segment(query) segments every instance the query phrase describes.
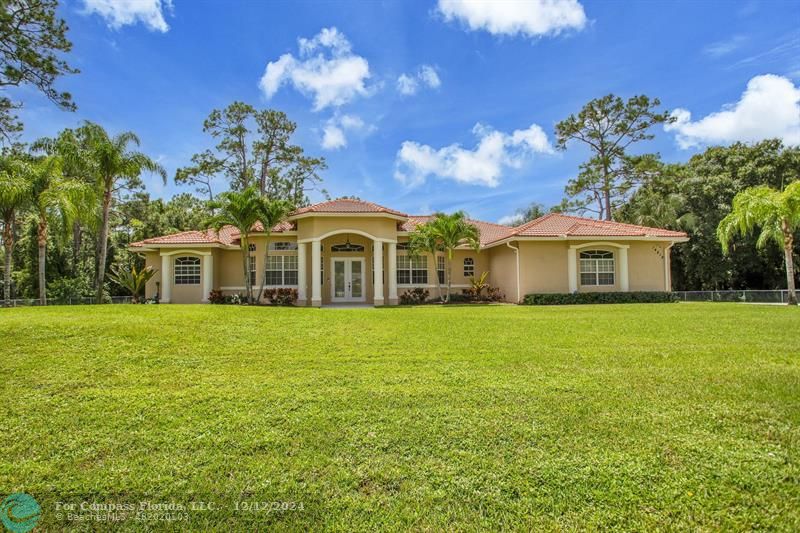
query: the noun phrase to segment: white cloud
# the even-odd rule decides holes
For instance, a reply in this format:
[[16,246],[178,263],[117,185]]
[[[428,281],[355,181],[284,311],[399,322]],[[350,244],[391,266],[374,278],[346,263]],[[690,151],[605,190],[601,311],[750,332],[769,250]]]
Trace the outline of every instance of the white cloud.
[[298,39],[299,57],[286,53],[273,62],[269,62],[259,84],[266,98],[271,98],[285,82],[292,84],[296,90],[313,98],[315,112],[330,106],[338,107],[360,96],[367,96],[369,92],[365,82],[370,76],[368,61],[364,58],[352,53],[351,45],[345,36],[334,27],[322,29],[319,34],[310,39],[302,38]]
[[800,145],[800,90],[787,78],[774,75],[759,75],[750,80],[745,91],[738,102],[723,106],[722,110],[708,115],[700,120],[692,121],[690,111],[680,108],[673,111],[676,122],[664,126],[665,131],[675,131],[677,144],[684,149],[704,144],[741,142],[756,142],[768,138],[781,138],[787,145]]
[[355,132],[368,133],[374,130],[374,127],[368,125],[358,116],[344,114],[346,115],[335,115],[325,122],[323,129],[322,147],[327,150],[337,150],[347,146],[347,132]]
[[164,16],[165,9],[171,12],[173,8],[172,0],[83,0],[84,10],[87,14],[96,13],[105,19],[109,27],[113,29],[118,29],[126,25],[132,25],[138,22],[142,22],[148,28],[155,31],[166,32],[169,28]]
[[510,134],[503,133],[478,123],[472,130],[478,139],[478,145],[472,150],[463,148],[457,143],[438,149],[412,141],[404,141],[396,157],[395,179],[412,186],[423,183],[429,175],[462,183],[496,187],[500,182],[503,172],[508,168],[519,168],[532,153],[552,153],[553,149],[541,127],[533,123],[527,130],[517,130]]
[[582,30],[587,21],[583,6],[576,0],[438,0],[438,9],[446,21],[459,20],[471,30],[484,30],[496,35],[514,35],[521,34],[531,37],[550,35],[556,35],[566,30]]
[[415,73],[409,74],[404,73],[399,76],[396,85],[398,92],[407,96],[415,94],[419,89],[421,85],[429,88],[437,88],[441,86],[441,81],[435,67],[428,65],[421,65]]

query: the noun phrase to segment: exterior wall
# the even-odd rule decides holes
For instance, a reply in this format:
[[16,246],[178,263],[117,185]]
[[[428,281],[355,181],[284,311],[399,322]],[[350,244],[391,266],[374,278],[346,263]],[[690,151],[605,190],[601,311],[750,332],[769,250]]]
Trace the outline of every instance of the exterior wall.
[[[520,294],[521,298],[530,293],[569,293],[568,264],[568,251],[571,246],[591,243],[596,241],[582,240],[580,241],[516,241],[511,244],[520,248]],[[609,244],[600,244],[577,249],[575,270],[578,274],[578,292],[605,292],[621,290],[620,249]],[[629,291],[656,291],[671,290],[665,277],[665,255],[669,254],[668,243],[656,241],[607,241],[628,246],[628,265]],[[580,285],[580,251],[590,249],[609,251],[614,254],[615,264],[615,285],[603,286]],[[506,295],[508,302],[516,299],[514,252],[506,247],[497,246],[490,249],[492,274],[490,276],[490,283],[500,287]]]
[[158,252],[149,252],[145,254],[145,267],[151,267],[157,272],[150,281],[148,281],[145,287],[145,298],[149,299],[155,297],[157,293],[157,284],[161,284],[162,280],[161,277],[161,259]]
[[[451,267],[452,282],[451,287],[453,294],[460,294],[463,289],[470,287],[470,278],[464,275],[464,258],[473,258],[475,276],[479,277],[483,272],[490,271],[490,255],[487,250],[477,251],[470,249],[459,249],[454,251]],[[411,289],[420,287],[428,289],[432,298],[437,296],[437,262],[431,254],[424,254],[427,258],[427,274],[428,280],[427,284],[397,284],[398,296]],[[400,237],[397,242],[402,243],[407,242],[407,237]],[[406,254],[408,252],[398,250],[398,256]],[[446,285],[442,283],[442,293],[446,291]]]
[[629,270],[629,291],[671,291],[671,284],[665,276],[665,255],[668,256],[670,252],[667,248],[670,243],[658,242],[631,242],[628,252]]
[[[480,252],[489,257],[489,281],[490,285],[498,287],[505,296],[505,300],[511,302],[517,301],[516,253],[506,245],[502,245]],[[511,244],[516,247],[518,243]],[[521,298],[525,293],[520,293]]]
[[397,236],[397,220],[381,217],[372,217],[340,216],[328,217],[322,216],[297,219],[297,236],[298,240],[317,238],[332,232],[344,232],[349,229],[360,231],[381,239],[396,240]]

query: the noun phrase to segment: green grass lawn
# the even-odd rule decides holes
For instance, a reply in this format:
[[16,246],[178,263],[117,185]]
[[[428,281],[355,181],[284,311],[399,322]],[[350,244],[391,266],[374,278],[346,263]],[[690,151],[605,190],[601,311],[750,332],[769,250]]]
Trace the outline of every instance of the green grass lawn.
[[[0,310],[0,399],[3,409],[0,439],[0,492],[27,492],[41,503],[43,528],[108,529],[108,522],[70,523],[55,503],[213,502],[214,510],[187,510],[184,522],[137,521],[130,512],[118,526],[145,529],[427,530],[616,528],[621,529],[800,529],[800,308],[733,304],[666,304],[556,307],[479,306],[364,309],[299,309],[222,306],[89,306]],[[291,510],[245,510],[246,502],[295,502]]]

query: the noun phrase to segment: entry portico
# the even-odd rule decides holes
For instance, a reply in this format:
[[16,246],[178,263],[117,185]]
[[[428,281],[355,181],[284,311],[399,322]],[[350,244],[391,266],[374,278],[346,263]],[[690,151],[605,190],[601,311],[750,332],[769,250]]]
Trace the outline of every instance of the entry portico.
[[[412,216],[366,201],[343,198],[298,209],[285,222],[273,228],[269,239],[261,226],[253,227],[247,252],[250,276],[257,291],[263,281],[266,287],[297,289],[297,305],[357,304],[394,305],[404,292],[421,287],[435,297],[438,283],[445,281],[445,259],[443,254],[411,256],[408,250],[408,235],[418,225],[429,221],[430,216]],[[669,255],[672,244],[686,240],[685,233],[558,214],[550,214],[514,228],[471,219],[480,231],[480,251],[463,248],[456,249],[452,265],[452,286],[455,293],[469,287],[471,279],[488,271],[488,283],[502,291],[507,301],[517,302],[530,292],[638,291],[670,291]],[[157,296],[164,303],[205,303],[213,289],[227,295],[245,293],[241,245],[237,229],[228,226],[219,231],[191,231],[147,239],[131,245],[131,250],[141,254],[158,273],[145,288],[148,299]],[[268,260],[264,263],[264,251],[268,246]]]

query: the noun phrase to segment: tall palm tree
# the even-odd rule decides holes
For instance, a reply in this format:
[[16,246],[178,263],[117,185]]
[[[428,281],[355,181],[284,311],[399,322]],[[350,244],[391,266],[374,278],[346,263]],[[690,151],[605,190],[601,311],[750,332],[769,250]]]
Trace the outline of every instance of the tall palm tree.
[[215,210],[214,214],[207,221],[207,225],[218,231],[228,225],[236,227],[240,234],[240,245],[242,257],[242,263],[248,304],[253,302],[253,284],[255,280],[250,279],[250,271],[248,261],[250,236],[253,230],[253,226],[262,218],[262,204],[258,189],[253,185],[239,192],[229,191],[218,195],[217,199],[209,203],[209,207]]
[[[432,257],[435,266],[437,259],[437,253],[444,251],[440,241],[432,230],[432,227],[427,224],[420,224],[409,235],[409,253],[413,256],[417,256],[428,252]],[[439,279],[437,267],[436,276],[436,283],[439,302],[443,300],[441,283]]]
[[4,261],[4,280],[3,294],[4,306],[10,306],[11,288],[11,277],[13,257],[13,249],[15,242],[15,230],[16,220],[22,210],[28,206],[30,201],[30,183],[22,177],[24,170],[24,163],[8,155],[7,157],[0,157],[0,216],[3,226],[2,236],[5,256]]
[[436,213],[433,218],[425,224],[432,235],[439,243],[445,253],[446,265],[446,277],[447,289],[445,302],[450,302],[452,275],[452,262],[454,251],[458,246],[466,245],[478,252],[480,245],[480,233],[478,228],[468,220],[467,216],[462,210],[451,214]]
[[31,200],[37,224],[38,268],[39,300],[41,305],[46,305],[46,253],[51,221],[60,219],[62,228],[67,231],[80,213],[89,209],[89,203],[93,196],[91,186],[80,182],[63,178],[61,159],[57,156],[49,156],[25,166],[27,167],[26,176],[30,184]]
[[740,192],[734,198],[731,211],[718,225],[717,236],[722,246],[723,253],[727,254],[730,242],[735,234],[745,235],[754,231],[757,227],[761,229],[756,245],[762,249],[770,240],[783,247],[788,291],[788,304],[797,305],[793,259],[794,233],[800,229],[800,181],[794,181],[781,192],[766,186],[753,187]]
[[165,169],[158,163],[143,153],[129,149],[129,145],[140,146],[140,139],[133,132],[124,132],[112,137],[99,125],[87,122],[81,129],[81,140],[84,145],[81,150],[75,151],[78,157],[85,158],[91,173],[96,181],[99,191],[102,196],[96,293],[97,303],[102,302],[107,258],[110,214],[115,197],[120,191],[140,184],[140,175],[146,171],[160,175],[165,184],[167,177]]
[[289,201],[280,199],[270,199],[266,197],[261,197],[259,204],[259,219],[263,226],[267,237],[264,249],[264,265],[261,284],[257,301],[260,301],[263,296],[266,283],[268,259],[269,255],[269,243],[273,228],[285,220],[294,207]]

